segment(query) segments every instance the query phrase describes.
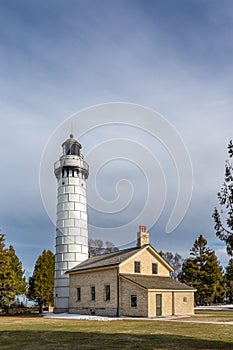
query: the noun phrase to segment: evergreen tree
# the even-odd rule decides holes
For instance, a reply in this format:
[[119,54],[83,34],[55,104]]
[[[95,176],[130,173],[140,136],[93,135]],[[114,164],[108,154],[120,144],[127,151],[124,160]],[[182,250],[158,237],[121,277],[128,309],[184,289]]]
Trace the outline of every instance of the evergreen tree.
[[34,269],[33,276],[29,280],[29,298],[35,300],[36,298],[40,307],[40,312],[42,311],[42,307],[43,303],[48,306],[53,305],[54,299],[53,300],[54,280],[54,276],[55,260],[54,255],[49,249],[48,251],[44,250],[37,260]]
[[225,294],[224,278],[222,273],[222,269],[220,266],[214,251],[207,247],[207,241],[201,234],[195,242],[190,252],[190,258],[186,259],[183,264],[181,274],[180,272],[179,279],[180,281],[197,289],[195,296],[196,303],[199,305],[203,305],[207,302],[216,302],[221,301]]
[[23,276],[24,273],[22,269],[22,265],[15,253],[14,249],[11,245],[9,249],[5,248],[5,235],[0,233],[0,306],[7,306],[9,307],[11,302],[14,301],[16,295],[19,294],[24,293],[26,289],[26,285],[25,280]]
[[8,253],[10,257],[11,261],[11,267],[14,272],[15,276],[16,284],[16,294],[21,294],[25,293],[26,287],[26,283],[24,275],[24,271],[22,268],[22,264],[21,262],[15,253],[15,251],[12,245],[10,245],[9,248]]
[[1,233],[0,236],[0,305],[2,306],[9,305],[10,301],[14,300],[14,279],[12,274],[11,273],[11,267],[10,262],[11,264],[10,258],[5,247],[5,235]]
[[233,259],[230,259],[228,264],[226,268],[225,277],[226,281],[227,293],[227,297],[230,303],[233,303]]
[[227,253],[231,256],[233,256],[233,165],[230,158],[233,158],[233,144],[231,140],[228,145],[228,153],[229,157],[225,165],[225,173],[223,186],[218,194],[217,194],[219,202],[223,209],[219,213],[219,211],[216,207],[214,211],[213,216],[215,223],[215,228],[217,237],[226,243]]

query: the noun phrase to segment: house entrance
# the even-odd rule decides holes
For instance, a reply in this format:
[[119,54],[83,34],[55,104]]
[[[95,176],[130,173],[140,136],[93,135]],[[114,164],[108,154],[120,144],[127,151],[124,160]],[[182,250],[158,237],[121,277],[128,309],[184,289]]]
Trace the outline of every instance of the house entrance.
[[162,294],[156,294],[156,316],[161,316],[162,314]]

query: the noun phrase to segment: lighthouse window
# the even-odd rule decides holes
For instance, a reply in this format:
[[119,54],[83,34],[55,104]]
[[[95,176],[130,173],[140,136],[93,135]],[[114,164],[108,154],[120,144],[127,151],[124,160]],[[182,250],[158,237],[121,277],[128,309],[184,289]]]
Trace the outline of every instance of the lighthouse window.
[[76,144],[66,144],[66,154],[69,155],[79,155],[79,146]]

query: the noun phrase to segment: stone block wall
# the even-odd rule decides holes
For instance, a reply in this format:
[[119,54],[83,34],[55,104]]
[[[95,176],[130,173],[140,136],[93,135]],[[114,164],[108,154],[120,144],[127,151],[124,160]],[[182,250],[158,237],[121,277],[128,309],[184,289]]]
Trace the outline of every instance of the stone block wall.
[[[69,312],[71,313],[90,314],[112,316],[116,316],[117,312],[117,271],[116,267],[111,269],[104,269],[100,271],[89,271],[87,272],[70,274],[70,289]],[[106,291],[105,289],[106,285],[110,285],[110,300],[106,300]],[[91,300],[91,287],[95,287],[95,300]],[[77,300],[77,288],[80,288],[81,294],[81,300]]]
[[[124,316],[143,317],[148,317],[148,293],[146,289],[141,288],[135,284],[131,283],[123,278],[121,278],[120,289],[120,315]],[[137,306],[132,308],[131,304],[131,296],[136,296],[137,298]]]

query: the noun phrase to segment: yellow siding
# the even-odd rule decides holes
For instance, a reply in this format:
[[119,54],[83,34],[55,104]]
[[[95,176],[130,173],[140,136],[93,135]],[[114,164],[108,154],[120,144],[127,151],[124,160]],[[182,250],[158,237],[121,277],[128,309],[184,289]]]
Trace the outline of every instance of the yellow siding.
[[148,311],[149,317],[156,317],[156,294],[162,294],[162,315],[160,316],[165,316],[172,315],[172,292],[161,292],[149,291],[148,295],[149,303],[149,309]]
[[139,252],[129,259],[121,264],[120,265],[120,273],[134,274],[134,261],[140,261],[140,264],[141,270],[140,274],[145,275],[152,275],[152,263],[157,263],[158,265],[158,276],[170,276],[169,270],[150,252],[146,249],[140,252]]
[[[177,291],[173,292],[165,291],[149,291],[148,301],[149,299],[148,308],[148,317],[156,317],[156,294],[162,294],[162,316],[181,315],[190,315],[194,314],[194,293],[192,292],[181,292]],[[183,300],[186,298],[187,302]]]
[[[175,315],[190,315],[194,314],[194,292],[175,292],[174,295],[174,307]],[[187,302],[183,299],[186,298]]]

